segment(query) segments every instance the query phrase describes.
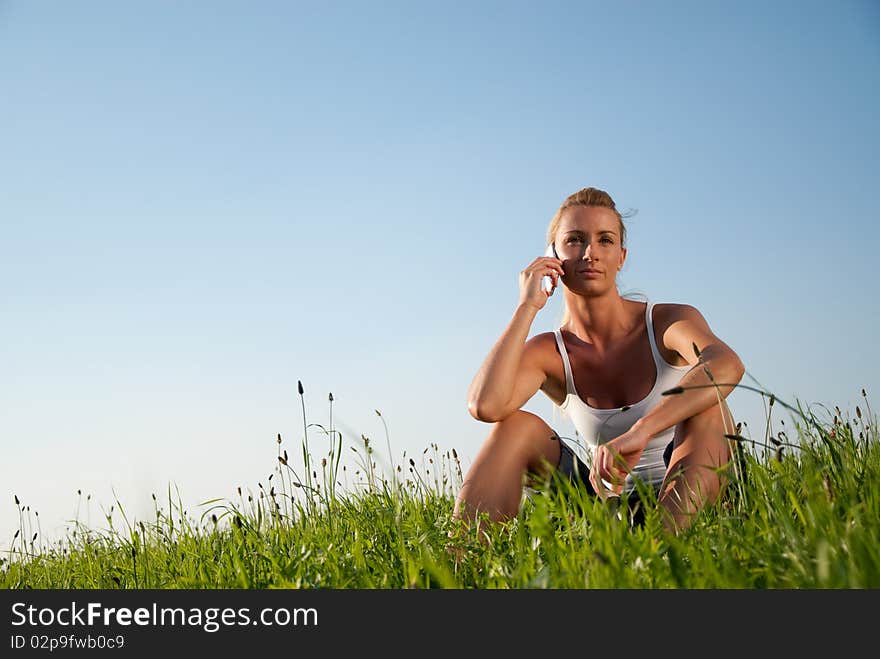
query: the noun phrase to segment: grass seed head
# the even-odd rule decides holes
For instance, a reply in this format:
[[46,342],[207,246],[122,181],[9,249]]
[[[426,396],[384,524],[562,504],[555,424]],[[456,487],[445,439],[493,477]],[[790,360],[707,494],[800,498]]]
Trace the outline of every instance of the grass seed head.
[[833,491],[831,486],[831,482],[829,477],[827,474],[823,476],[823,488],[827,497],[829,501],[833,500]]

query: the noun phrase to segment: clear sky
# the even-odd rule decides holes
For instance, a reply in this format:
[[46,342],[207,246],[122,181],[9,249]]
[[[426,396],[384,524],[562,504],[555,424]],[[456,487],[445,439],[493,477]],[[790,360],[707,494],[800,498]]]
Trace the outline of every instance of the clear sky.
[[[466,388],[517,306],[519,271],[542,253],[548,221],[565,197],[585,185],[607,189],[622,210],[638,210],[628,225],[629,255],[619,279],[621,292],[639,291],[654,301],[693,304],[742,359],[751,375],[785,401],[850,408],[880,392],[877,297],[880,11],[876,2],[170,2],[0,2],[0,543],[5,548],[20,523],[13,495],[35,510],[47,541],[77,512],[77,488],[92,495],[90,522],[99,528],[116,493],[130,517],[149,518],[152,494],[174,484],[197,517],[197,502],[256,487],[274,469],[278,432],[293,456],[302,444],[303,420],[297,381],[304,383],[307,421],[328,425],[333,392],[333,421],[350,449],[363,432],[385,459],[385,419],[396,463],[437,443],[442,452],[455,448],[466,470],[490,428],[466,411]],[[740,390],[729,397],[734,413],[758,435],[765,420],[761,396]],[[526,405],[568,437],[575,431],[540,392]],[[555,295],[533,323],[531,335],[556,328],[562,317],[561,295]],[[313,451],[326,438],[309,434]]]

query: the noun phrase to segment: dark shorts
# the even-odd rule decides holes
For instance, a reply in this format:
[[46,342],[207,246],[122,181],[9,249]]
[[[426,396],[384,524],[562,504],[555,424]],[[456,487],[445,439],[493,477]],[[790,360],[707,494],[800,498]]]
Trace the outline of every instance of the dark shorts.
[[[556,470],[556,475],[561,478],[566,479],[574,485],[580,488],[585,488],[590,495],[596,496],[596,493],[590,481],[590,468],[573,451],[566,443],[560,440],[561,450],[560,462]],[[627,501],[629,509],[630,520],[633,525],[644,523],[644,513],[642,503],[638,491],[634,490],[629,496]],[[664,450],[663,456],[664,464],[668,469],[673,448],[673,441],[671,440]]]

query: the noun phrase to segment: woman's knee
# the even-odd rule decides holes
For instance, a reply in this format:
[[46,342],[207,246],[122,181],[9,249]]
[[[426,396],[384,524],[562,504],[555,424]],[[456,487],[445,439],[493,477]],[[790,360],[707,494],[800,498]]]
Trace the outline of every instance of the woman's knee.
[[730,442],[724,435],[735,432],[733,418],[725,403],[720,406],[716,404],[682,422],[675,427],[674,446],[671,462],[675,462],[682,457],[695,454],[697,461],[708,467],[719,467],[731,459]]
[[682,510],[699,509],[706,502],[715,500],[725,481],[724,468],[731,463],[732,453],[729,440],[724,435],[730,432],[726,426],[733,421],[725,404],[723,413],[717,404],[676,425],[674,445],[660,499],[675,502]]
[[522,455],[529,469],[537,471],[545,460],[554,466],[559,462],[560,452],[560,440],[558,434],[542,419],[537,415],[524,410],[518,410],[494,424],[488,441],[498,445],[500,449],[507,451],[515,451]]

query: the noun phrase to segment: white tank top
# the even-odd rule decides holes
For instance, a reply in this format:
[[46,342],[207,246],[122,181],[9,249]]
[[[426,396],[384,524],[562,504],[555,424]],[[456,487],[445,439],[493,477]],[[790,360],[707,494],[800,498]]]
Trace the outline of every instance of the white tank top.
[[[566,380],[566,396],[562,404],[557,406],[573,423],[584,445],[572,447],[589,466],[592,462],[593,451],[598,444],[609,441],[629,430],[633,424],[661,401],[662,392],[678,385],[682,377],[692,366],[675,366],[667,363],[660,354],[657,348],[652,322],[653,304],[649,300],[646,304],[646,323],[650,345],[656,368],[656,379],[653,387],[646,397],[628,407],[607,409],[595,408],[585,403],[577,393],[568,356],[560,329],[555,329],[556,342],[563,360]],[[646,447],[633,471],[638,477],[658,490],[665,475],[666,468],[663,459],[664,449],[673,438],[675,426],[673,426],[651,439]],[[636,488],[631,475],[626,478],[624,489],[628,493]]]

